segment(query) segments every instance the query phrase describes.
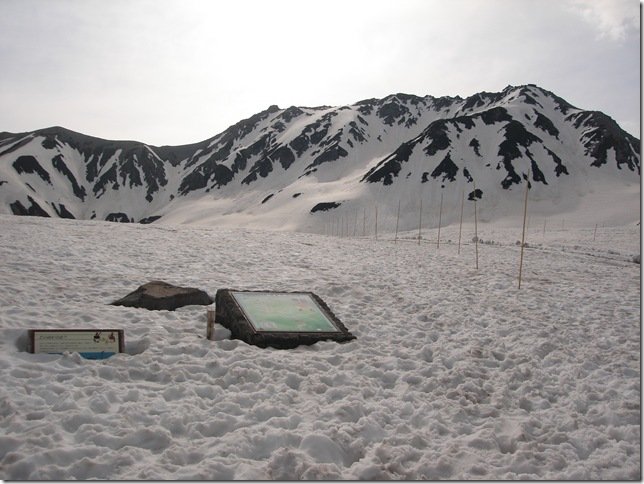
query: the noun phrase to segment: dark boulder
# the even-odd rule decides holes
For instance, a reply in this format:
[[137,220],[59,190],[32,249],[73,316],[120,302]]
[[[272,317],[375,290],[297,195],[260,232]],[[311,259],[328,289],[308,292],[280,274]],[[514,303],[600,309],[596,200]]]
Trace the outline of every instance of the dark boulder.
[[191,305],[211,305],[214,301],[207,293],[199,289],[186,287],[175,286],[162,281],[152,281],[141,286],[133,292],[118,300],[111,303],[112,305],[142,308],[153,310],[167,310],[172,311],[180,307]]

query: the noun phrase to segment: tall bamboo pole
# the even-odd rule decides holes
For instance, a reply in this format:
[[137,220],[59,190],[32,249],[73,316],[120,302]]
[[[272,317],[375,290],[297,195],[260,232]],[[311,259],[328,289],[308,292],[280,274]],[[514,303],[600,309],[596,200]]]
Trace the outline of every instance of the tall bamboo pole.
[[363,210],[363,237],[366,236],[366,206]]
[[396,243],[397,241],[398,229],[399,225],[399,221],[400,211],[401,201],[399,200],[396,223],[395,236],[394,242]]
[[440,205],[439,212],[439,221],[438,228],[437,245],[437,249],[439,249],[440,243],[441,222],[442,218],[442,214],[443,196],[443,192],[441,191]]
[[463,215],[464,207],[464,191],[463,189],[462,196],[462,200],[460,216],[459,236],[458,243],[458,254],[460,255],[461,240],[462,230]]
[[353,236],[355,237],[357,236],[357,232],[358,214],[358,209],[356,208],[355,214],[354,225]]
[[420,245],[421,241],[421,237],[422,217],[422,196],[420,199],[419,222],[418,235],[418,245]]
[[526,186],[524,206],[524,211],[523,224],[521,245],[520,258],[519,274],[518,283],[518,289],[521,289],[522,271],[523,257],[524,253],[525,237],[526,224],[527,208],[529,187],[530,169],[528,173],[528,178],[526,181]]
[[375,240],[378,240],[378,207],[376,203],[375,210]]
[[593,242],[595,242],[596,238],[597,228],[597,223],[595,226],[593,238]]
[[475,242],[476,264],[476,268],[478,271],[479,266],[478,245],[478,234],[477,221],[477,217],[476,186],[474,181],[474,209],[475,231]]

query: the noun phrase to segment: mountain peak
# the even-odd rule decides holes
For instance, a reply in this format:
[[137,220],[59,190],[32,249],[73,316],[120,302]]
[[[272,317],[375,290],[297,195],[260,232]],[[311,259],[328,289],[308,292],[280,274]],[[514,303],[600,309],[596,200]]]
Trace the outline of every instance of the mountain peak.
[[[542,201],[543,209],[552,212],[577,204],[592,191],[599,194],[607,186],[631,186],[640,182],[640,141],[626,133],[604,113],[580,110],[552,93],[533,84],[506,87],[501,92],[479,92],[467,97],[437,97],[398,93],[379,99],[365,99],[348,106],[289,107],[284,110],[275,105],[240,121],[210,139],[188,145],[155,147],[134,141],[114,141],[88,136],[57,126],[26,133],[0,135],[0,212],[103,220],[234,223],[247,219],[268,227],[286,223],[289,228],[316,230],[338,211],[361,210],[376,200],[386,213],[398,200],[424,198],[431,205],[442,192],[453,205],[462,192],[479,199],[485,217],[500,217],[515,207],[527,174],[531,172],[532,193]],[[317,206],[331,207],[327,210],[310,210]]]

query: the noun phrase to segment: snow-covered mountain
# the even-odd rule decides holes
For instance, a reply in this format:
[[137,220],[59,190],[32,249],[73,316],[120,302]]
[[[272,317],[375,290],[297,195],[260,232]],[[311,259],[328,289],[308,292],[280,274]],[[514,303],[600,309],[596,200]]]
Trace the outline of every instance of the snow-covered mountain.
[[401,205],[401,228],[418,222],[419,203],[437,212],[442,199],[443,224],[456,221],[464,199],[477,199],[482,221],[516,214],[529,176],[531,207],[544,215],[570,212],[590,198],[603,197],[611,202],[612,211],[639,221],[640,141],[621,129],[614,120],[600,112],[580,110],[552,93],[534,85],[509,86],[499,93],[482,92],[466,98],[397,94],[340,107],[290,107],[284,110],[274,106],[234,125],[210,139],[190,145],[156,147],[133,141],[109,141],[54,127],[21,134],[0,133],[0,213],[133,222],[154,222],[250,225],[293,230],[321,231],[341,216],[357,220],[378,205],[382,219],[393,217]]

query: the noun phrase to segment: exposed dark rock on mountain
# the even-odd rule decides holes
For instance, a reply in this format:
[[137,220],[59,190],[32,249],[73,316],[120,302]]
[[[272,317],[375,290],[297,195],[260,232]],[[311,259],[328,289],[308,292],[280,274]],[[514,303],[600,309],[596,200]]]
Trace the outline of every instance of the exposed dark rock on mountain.
[[583,126],[588,128],[581,137],[580,141],[586,149],[585,153],[595,159],[590,165],[598,167],[606,163],[609,149],[614,150],[618,168],[622,169],[622,164],[630,170],[640,172],[639,158],[640,148],[640,141],[622,130],[613,119],[600,112],[594,111],[572,114],[565,119],[572,121],[576,128]]
[[552,122],[552,121],[540,112],[536,112],[536,120],[534,121],[534,125],[539,128],[558,139],[559,135],[559,131]]
[[370,183],[374,183],[382,181],[384,185],[391,185],[393,182],[393,178],[397,176],[401,169],[402,163],[408,161],[413,151],[414,146],[419,142],[414,140],[412,142],[404,143],[391,155],[384,160],[379,165],[372,169],[363,177],[361,181],[366,181]]
[[11,133],[2,132],[4,133],[0,133],[0,157],[6,155],[15,151],[22,147],[27,145],[32,142],[32,136],[25,134],[21,134],[15,135]]
[[30,196],[26,196],[30,204],[28,207],[23,206],[21,202],[18,200],[10,204],[10,209],[14,215],[23,215],[35,216],[48,217],[51,216],[36,203]]
[[73,192],[75,196],[84,201],[87,194],[85,188],[81,186],[78,182],[76,178],[66,165],[62,154],[59,154],[52,158],[52,163],[53,167],[57,169],[62,175],[66,177],[72,187]]
[[307,166],[307,170],[314,167],[318,166],[324,163],[338,160],[340,158],[348,156],[348,152],[338,144],[336,144],[328,148],[315,158],[311,164]]
[[111,213],[107,215],[105,219],[106,221],[115,222],[128,223],[133,222],[133,218],[132,220],[127,214],[120,212],[118,213]]
[[566,167],[563,164],[561,159],[553,152],[549,149],[545,148],[546,151],[554,161],[556,165],[555,169],[555,173],[557,177],[558,177],[563,174],[567,175],[569,174]]
[[64,204],[58,204],[58,206],[54,203],[52,203],[52,206],[56,212],[57,215],[61,218],[71,219],[75,219],[76,217],[70,212],[67,209]]
[[444,120],[440,120],[431,124],[423,133],[422,137],[417,141],[421,142],[428,138],[431,142],[425,147],[424,152],[427,156],[433,156],[439,151],[446,150],[450,144],[450,140],[448,134],[448,122]]
[[139,223],[142,224],[149,224],[154,222],[157,220],[161,219],[163,217],[156,215],[158,216],[152,216],[146,217],[140,220]]
[[196,190],[207,187],[211,181],[214,186],[219,187],[226,185],[233,177],[233,172],[226,166],[218,164],[208,164],[204,163],[188,174],[181,182],[179,189],[179,194],[184,195]]
[[320,211],[325,211],[337,208],[341,205],[341,203],[335,202],[321,202],[312,207],[310,211],[312,213],[314,213]]
[[283,169],[287,170],[296,160],[295,156],[289,147],[285,146],[281,146],[271,152],[270,157],[275,161],[279,162]]
[[51,179],[49,173],[41,166],[36,158],[32,156],[24,155],[26,156],[21,156],[13,163],[13,167],[18,174],[37,174],[42,180],[51,185]]
[[482,198],[483,193],[482,190],[477,188],[469,193],[467,197],[467,199],[471,201],[483,199]]
[[473,182],[473,178],[472,177],[467,169],[468,168],[463,168],[463,174],[466,179],[469,182],[467,183]]
[[513,119],[508,113],[507,109],[500,107],[495,107],[479,113],[481,118],[486,125],[491,125],[505,121],[509,122],[513,120]]
[[[542,140],[525,129],[524,125],[514,119],[505,125],[505,140],[500,144],[498,153],[502,158],[502,163],[507,173],[501,184],[504,189],[508,188],[513,184],[518,184],[521,180],[514,167],[512,160],[522,157],[523,153],[528,154],[527,149],[532,143],[541,141]],[[524,150],[522,154],[521,146]]]
[[479,141],[475,138],[472,138],[472,139],[469,144],[469,147],[470,145],[477,156],[481,157],[480,150],[480,145]]
[[[367,131],[362,127],[358,125],[355,121],[350,121],[348,127],[349,125],[349,133],[355,141],[359,143],[363,143],[367,141]],[[358,115],[358,119],[364,124],[367,124],[365,120]]]
[[383,120],[386,125],[393,126],[394,122],[398,121],[398,125],[402,123],[402,118],[405,114],[409,114],[409,109],[405,105],[401,104],[395,100],[391,100],[385,104],[380,106],[377,111],[377,115]]
[[452,160],[449,153],[448,153],[438,166],[434,170],[430,175],[434,178],[439,178],[442,174],[442,179],[443,181],[447,180],[454,181],[458,172],[459,168],[457,166]]

